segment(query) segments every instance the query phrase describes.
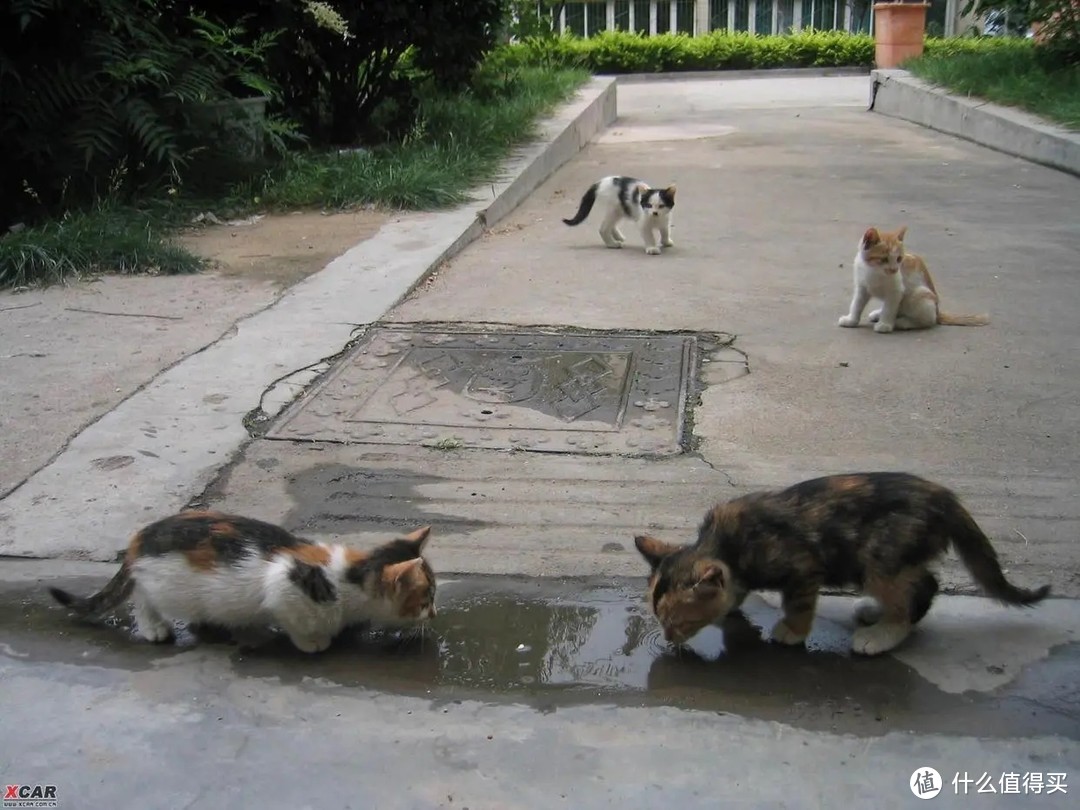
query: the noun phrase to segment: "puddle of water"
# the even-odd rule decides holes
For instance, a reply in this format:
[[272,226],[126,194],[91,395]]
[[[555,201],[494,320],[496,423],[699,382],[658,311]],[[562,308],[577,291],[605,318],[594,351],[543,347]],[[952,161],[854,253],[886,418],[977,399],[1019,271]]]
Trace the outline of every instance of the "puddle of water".
[[[0,653],[26,661],[58,661],[142,671],[199,643],[227,655],[237,675],[270,678],[314,688],[364,688],[443,701],[472,699],[524,701],[544,711],[583,702],[671,706],[776,720],[810,729],[874,735],[896,730],[968,732],[985,737],[1053,733],[1080,739],[1074,679],[1064,675],[1080,661],[1080,644],[1062,648],[998,693],[951,695],[940,691],[911,668],[890,656],[868,659],[850,656],[850,629],[820,616],[805,650],[772,644],[763,639],[779,612],[752,594],[740,614],[698,634],[689,647],[674,649],[665,642],[636,581],[582,582],[471,576],[439,584],[439,617],[424,636],[411,638],[354,630],[345,634],[323,655],[299,654],[285,638],[257,632],[234,639],[181,628],[177,645],[152,645],[133,640],[126,618],[97,625],[74,621],[51,603],[43,588],[0,596]],[[59,583],[76,591],[90,590],[99,582]]]

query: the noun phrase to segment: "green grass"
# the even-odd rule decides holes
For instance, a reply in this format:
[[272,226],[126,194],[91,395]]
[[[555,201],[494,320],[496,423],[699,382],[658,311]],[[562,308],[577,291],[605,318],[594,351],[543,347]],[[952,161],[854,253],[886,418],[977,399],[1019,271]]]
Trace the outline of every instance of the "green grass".
[[520,144],[533,136],[537,120],[569,96],[589,78],[585,70],[520,68],[501,76],[487,76],[479,91],[459,96],[433,95],[422,99],[418,124],[403,143],[385,146],[361,153],[294,153],[281,165],[237,190],[237,203],[281,209],[300,207],[344,208],[364,204],[396,209],[433,210],[465,202],[469,189],[496,176],[500,163]]
[[0,288],[58,283],[73,276],[103,272],[175,274],[193,272],[200,268],[201,260],[183,249],[167,242],[167,230],[159,216],[129,207],[101,206],[91,211],[73,213],[62,219],[0,237]]
[[[1049,70],[1039,58],[1037,49],[1029,40],[1000,38],[997,45],[991,48],[975,46],[967,50],[955,47],[928,48],[923,56],[905,63],[904,67],[920,78],[957,94],[975,96],[996,103],[1020,108],[1074,130],[1080,129],[1080,66]],[[968,40],[977,43],[983,40]]]
[[0,288],[57,283],[73,275],[97,273],[179,273],[196,271],[202,264],[197,257],[167,241],[169,232],[197,210],[212,211],[223,217],[263,210],[306,208],[344,209],[365,204],[390,209],[430,210],[444,208],[466,201],[470,189],[496,177],[501,161],[534,134],[537,122],[590,78],[586,71],[575,69],[496,66],[482,71],[475,90],[454,97],[432,93],[422,99],[417,125],[404,143],[376,148],[366,153],[295,152],[258,178],[237,185],[227,196],[217,200],[144,201],[143,210],[118,206],[105,206],[0,237]]

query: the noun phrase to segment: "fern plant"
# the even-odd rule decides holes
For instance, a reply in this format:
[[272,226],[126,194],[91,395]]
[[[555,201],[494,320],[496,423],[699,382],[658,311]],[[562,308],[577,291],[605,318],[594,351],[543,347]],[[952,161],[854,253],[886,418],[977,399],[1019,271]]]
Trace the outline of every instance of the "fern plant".
[[[238,94],[274,96],[276,89],[261,71],[267,49],[274,43],[274,32],[247,39],[241,26],[226,28],[196,14],[181,13],[166,0],[0,0],[0,106],[6,113],[0,120],[0,228],[17,218],[30,219],[111,194],[122,197],[183,180],[184,171],[196,156],[215,151],[215,135],[198,113],[203,105],[232,101]],[[272,145],[283,148],[289,128],[272,119],[265,127]]]

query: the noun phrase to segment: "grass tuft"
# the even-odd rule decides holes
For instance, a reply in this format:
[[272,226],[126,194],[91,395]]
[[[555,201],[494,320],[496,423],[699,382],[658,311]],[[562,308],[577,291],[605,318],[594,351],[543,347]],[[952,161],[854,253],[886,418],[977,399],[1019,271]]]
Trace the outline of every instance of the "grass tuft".
[[1028,40],[1000,38],[1000,44],[992,48],[973,48],[966,50],[958,47],[934,49],[928,48],[923,56],[905,63],[904,67],[920,78],[956,94],[976,96],[995,103],[1020,108],[1074,130],[1080,129],[1080,66],[1049,69],[1040,57],[1038,47]]
[[0,237],[0,288],[57,283],[73,275],[98,273],[181,273],[199,270],[202,260],[165,240],[171,229],[198,208],[234,216],[260,209],[324,208],[341,209],[365,205],[394,209],[435,210],[466,202],[470,189],[497,176],[501,163],[514,148],[534,136],[537,122],[588,80],[588,73],[577,69],[489,66],[481,71],[473,90],[452,97],[425,87],[415,127],[403,143],[380,146],[365,152],[296,152],[263,174],[236,186],[224,200],[143,201],[142,210],[118,206],[105,206]]
[[194,272],[201,267],[202,261],[184,249],[168,242],[166,232],[156,216],[127,207],[101,206],[91,211],[72,213],[60,220],[0,236],[0,288],[53,284],[74,276],[107,273],[129,274],[134,273],[177,274]]
[[521,68],[506,73],[484,76],[479,90],[453,96],[431,94],[421,99],[417,124],[403,143],[381,146],[366,152],[295,153],[274,169],[237,189],[238,201],[277,209],[301,207],[345,208],[362,205],[399,209],[440,210],[466,201],[470,188],[496,177],[501,163],[516,146],[534,136],[537,120],[567,98],[589,78],[583,70]]

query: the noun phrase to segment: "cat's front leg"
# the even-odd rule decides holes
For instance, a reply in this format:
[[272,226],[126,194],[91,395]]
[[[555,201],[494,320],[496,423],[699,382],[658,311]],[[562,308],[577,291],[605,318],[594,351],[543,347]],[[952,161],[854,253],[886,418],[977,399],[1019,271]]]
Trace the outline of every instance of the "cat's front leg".
[[807,580],[783,592],[782,607],[784,616],[773,628],[772,637],[775,641],[789,645],[802,644],[809,633],[814,619],[820,584],[815,580]]
[[297,634],[290,632],[288,634],[291,641],[300,651],[307,653],[312,654],[324,651],[331,645],[333,638],[331,635],[325,633],[307,634]]
[[657,238],[658,234],[652,223],[647,220],[643,220],[640,228],[645,246],[645,252],[650,255],[658,255],[662,252]]
[[894,330],[898,311],[902,300],[902,296],[895,296],[884,300],[882,306],[878,312],[878,317],[877,321],[874,325],[874,331],[880,333],[889,333]]
[[622,242],[617,228],[617,224],[622,215],[616,210],[611,212],[606,216],[601,225],[599,231],[601,238],[607,248],[622,248]]
[[869,290],[861,284],[857,283],[854,288],[852,300],[849,309],[849,313],[839,319],[838,324],[841,327],[851,328],[858,327],[863,312],[870,298]]
[[669,222],[663,225],[660,229],[661,241],[661,245],[664,247],[673,247],[674,243],[671,234],[671,230],[672,224]]
[[298,649],[306,653],[316,653],[329,648],[334,635],[333,630],[340,625],[329,612],[329,607],[321,609],[296,592],[289,594],[271,609],[272,620],[283,630]]
[[134,601],[134,618],[138,634],[148,641],[155,643],[161,643],[169,640],[173,634],[173,628],[171,623],[164,619],[160,612],[156,609],[151,601],[141,589],[136,589]]

